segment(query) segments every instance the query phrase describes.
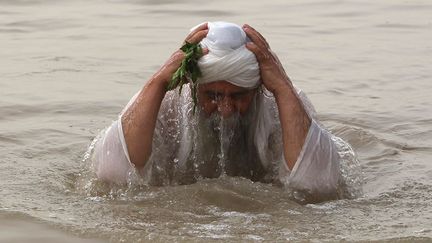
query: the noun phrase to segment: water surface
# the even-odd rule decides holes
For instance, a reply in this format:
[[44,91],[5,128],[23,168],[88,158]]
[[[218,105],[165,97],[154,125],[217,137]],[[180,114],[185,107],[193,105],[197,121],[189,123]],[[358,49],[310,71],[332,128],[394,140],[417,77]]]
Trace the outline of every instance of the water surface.
[[[432,241],[432,102],[431,93],[432,47],[432,3],[426,0],[410,1],[288,1],[279,0],[268,2],[253,0],[240,2],[222,1],[158,1],[148,0],[102,1],[0,0],[0,156],[0,242],[16,242],[37,241],[42,234],[44,242],[108,241],[117,242],[240,240],[299,241],[347,240],[352,241]],[[208,20],[220,20],[250,24],[262,32],[280,58],[293,81],[307,93],[316,107],[322,122],[337,135],[350,142],[359,156],[365,179],[363,196],[357,199],[332,201],[318,204],[299,205],[281,188],[240,178],[224,178],[201,181],[194,185],[157,188],[139,186],[125,187],[112,187],[94,180],[86,171],[84,155],[92,139],[115,119],[121,108],[182,42],[190,27]]]

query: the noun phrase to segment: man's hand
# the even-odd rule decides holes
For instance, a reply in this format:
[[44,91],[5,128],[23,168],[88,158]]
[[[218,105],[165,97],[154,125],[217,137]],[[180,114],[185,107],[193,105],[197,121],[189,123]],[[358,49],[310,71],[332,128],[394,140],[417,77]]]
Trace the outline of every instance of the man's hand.
[[[166,87],[170,81],[175,71],[180,67],[181,63],[185,57],[184,51],[178,50],[171,55],[171,56],[166,62],[153,77],[159,80],[164,83],[164,87]],[[185,38],[185,42],[192,43],[198,43],[204,38],[205,38],[208,32],[208,28],[207,23],[203,23],[203,24],[196,28]],[[208,54],[208,49],[203,49],[203,54]]]
[[243,27],[243,29],[252,41],[246,44],[246,47],[255,54],[260,67],[262,82],[266,89],[273,93],[276,96],[288,87],[292,87],[291,82],[289,78],[286,74],[278,58],[274,52],[272,52],[269,45],[263,36],[257,31],[250,26],[246,24]]

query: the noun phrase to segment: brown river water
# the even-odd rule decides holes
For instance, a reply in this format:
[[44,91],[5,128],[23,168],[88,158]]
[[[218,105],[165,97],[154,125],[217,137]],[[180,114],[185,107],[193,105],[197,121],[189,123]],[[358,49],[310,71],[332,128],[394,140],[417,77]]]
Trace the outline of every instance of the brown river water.
[[[432,1],[422,0],[343,1],[339,0],[290,1],[280,0],[269,1],[127,0],[0,0],[0,242],[150,242],[267,241],[272,242],[295,241],[365,241],[432,242],[432,37]],[[332,132],[350,142],[358,154],[364,178],[363,195],[358,198],[303,205],[296,203],[284,189],[270,184],[254,183],[247,179],[226,177],[201,181],[192,185],[159,187],[131,186],[113,187],[96,180],[89,170],[85,154],[93,138],[114,120],[130,98],[182,42],[191,27],[208,20],[223,20],[240,24],[249,23],[264,35],[281,60],[294,83],[306,92],[316,107],[320,119]]]

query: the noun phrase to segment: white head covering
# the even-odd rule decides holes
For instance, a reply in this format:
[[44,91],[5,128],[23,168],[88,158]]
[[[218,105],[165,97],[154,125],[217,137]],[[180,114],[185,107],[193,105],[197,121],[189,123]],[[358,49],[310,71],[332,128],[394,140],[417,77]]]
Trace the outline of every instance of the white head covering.
[[260,82],[259,66],[254,54],[246,48],[245,44],[250,41],[246,34],[241,27],[233,23],[221,22],[208,22],[208,27],[209,31],[206,37],[200,43],[203,48],[208,48],[209,53],[199,59],[198,64],[203,75],[198,79],[198,83],[207,83],[224,80],[241,87],[248,88],[254,88],[258,86]]

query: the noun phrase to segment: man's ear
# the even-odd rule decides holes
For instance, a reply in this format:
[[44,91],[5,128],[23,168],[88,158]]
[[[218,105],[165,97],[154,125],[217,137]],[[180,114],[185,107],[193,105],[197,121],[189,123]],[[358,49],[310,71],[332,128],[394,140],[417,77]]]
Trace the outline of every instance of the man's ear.
[[267,97],[272,97],[272,93],[266,89],[262,82],[262,80],[259,81],[261,81],[259,86],[256,88],[258,89],[257,92],[260,92],[258,93],[262,94]]
[[265,88],[263,84],[262,79],[260,79],[259,82],[259,84],[257,88],[257,92],[263,93],[263,91]]

